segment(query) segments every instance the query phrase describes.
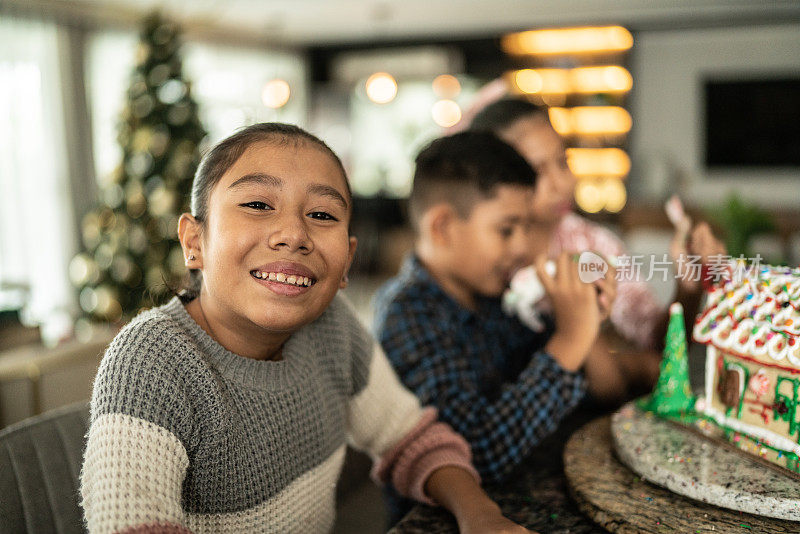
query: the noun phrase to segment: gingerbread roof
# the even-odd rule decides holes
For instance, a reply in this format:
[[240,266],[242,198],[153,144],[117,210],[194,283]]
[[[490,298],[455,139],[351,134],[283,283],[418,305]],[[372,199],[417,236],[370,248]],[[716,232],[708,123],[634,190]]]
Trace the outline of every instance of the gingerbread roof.
[[800,370],[800,274],[800,268],[768,266],[746,269],[739,266],[738,272],[735,266],[728,270],[725,278],[709,291],[705,308],[696,321],[693,334],[695,340],[741,357],[752,358],[762,361],[766,355],[781,366]]

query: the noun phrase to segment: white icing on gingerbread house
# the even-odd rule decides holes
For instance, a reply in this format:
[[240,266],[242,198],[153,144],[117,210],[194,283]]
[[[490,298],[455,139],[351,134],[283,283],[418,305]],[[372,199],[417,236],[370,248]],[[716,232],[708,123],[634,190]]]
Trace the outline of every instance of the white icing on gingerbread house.
[[695,340],[707,345],[707,350],[703,412],[717,423],[740,448],[796,471],[800,471],[800,406],[800,279],[800,269],[784,267],[765,266],[755,270],[729,271],[727,279],[714,286],[708,294],[705,308],[696,321],[693,333]]

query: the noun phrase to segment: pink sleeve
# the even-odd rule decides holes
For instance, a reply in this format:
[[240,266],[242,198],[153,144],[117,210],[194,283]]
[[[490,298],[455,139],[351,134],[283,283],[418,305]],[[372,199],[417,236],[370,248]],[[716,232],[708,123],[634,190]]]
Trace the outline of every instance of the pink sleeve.
[[389,478],[396,489],[401,494],[427,504],[436,505],[425,493],[424,486],[426,481],[435,470],[445,466],[457,466],[471,473],[480,484],[480,477],[471,462],[471,452],[467,442],[447,425],[436,421],[437,413],[434,408],[428,407],[417,425],[393,447],[386,452],[374,466],[372,476],[381,483],[385,483]]
[[592,222],[571,212],[563,218],[554,231],[550,245],[550,256],[555,257],[562,252],[579,253],[586,251],[591,251],[606,256],[620,256],[626,253],[624,243],[614,232],[598,224]]
[[617,294],[611,310],[610,319],[617,331],[626,339],[643,349],[656,347],[657,343],[653,336],[658,322],[663,319],[664,309],[653,294],[647,282],[638,280],[624,280],[618,280]]

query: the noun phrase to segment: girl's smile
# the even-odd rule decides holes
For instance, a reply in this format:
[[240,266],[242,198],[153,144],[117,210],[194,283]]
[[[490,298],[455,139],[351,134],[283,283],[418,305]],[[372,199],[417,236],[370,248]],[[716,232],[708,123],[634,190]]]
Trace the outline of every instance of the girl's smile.
[[279,295],[292,296],[303,294],[316,282],[316,277],[310,269],[301,264],[292,262],[274,262],[250,271],[251,275],[255,278],[258,283],[265,286]]

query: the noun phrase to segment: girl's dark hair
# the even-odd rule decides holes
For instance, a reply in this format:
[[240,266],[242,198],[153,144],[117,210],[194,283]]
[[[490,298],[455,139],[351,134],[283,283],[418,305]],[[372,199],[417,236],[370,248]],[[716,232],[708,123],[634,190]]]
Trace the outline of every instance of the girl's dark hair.
[[[348,201],[352,203],[352,194],[346,173],[340,159],[325,142],[296,125],[274,122],[254,124],[240,129],[228,137],[220,141],[204,154],[194,175],[191,193],[191,213],[200,224],[204,225],[208,216],[208,201],[212,190],[226,172],[252,144],[264,141],[281,146],[306,142],[318,147],[332,158],[341,172],[345,184]],[[202,275],[200,269],[191,269],[188,274],[188,278],[177,291],[178,296],[185,302],[192,300],[199,294]]]
[[274,122],[256,124],[242,128],[213,146],[202,158],[194,177],[191,195],[191,214],[202,223],[207,219],[208,201],[211,191],[228,169],[239,159],[249,146],[257,142],[266,141],[282,146],[302,142],[310,142],[330,155],[343,175],[349,201],[352,195],[345,171],[340,159],[327,144],[315,136],[295,125]]
[[504,131],[517,121],[530,116],[542,117],[549,122],[547,108],[534,104],[526,100],[518,98],[506,98],[488,105],[477,114],[470,123],[469,129],[475,131],[489,131],[497,133]]

